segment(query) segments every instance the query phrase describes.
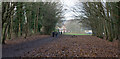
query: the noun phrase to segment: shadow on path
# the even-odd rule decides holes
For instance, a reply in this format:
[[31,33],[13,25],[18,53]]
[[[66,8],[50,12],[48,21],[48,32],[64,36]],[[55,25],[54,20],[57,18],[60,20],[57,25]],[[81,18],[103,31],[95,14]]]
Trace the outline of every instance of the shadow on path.
[[[56,40],[62,36],[62,35],[58,37],[49,37],[41,39],[38,38],[37,40],[33,40],[28,42],[24,42],[19,44],[13,45],[9,45],[8,47],[4,48],[2,48],[2,57],[19,57],[25,54],[24,53],[24,52],[31,51],[33,49],[40,47],[42,45],[46,44],[55,40]],[[4,44],[3,47],[5,46]]]

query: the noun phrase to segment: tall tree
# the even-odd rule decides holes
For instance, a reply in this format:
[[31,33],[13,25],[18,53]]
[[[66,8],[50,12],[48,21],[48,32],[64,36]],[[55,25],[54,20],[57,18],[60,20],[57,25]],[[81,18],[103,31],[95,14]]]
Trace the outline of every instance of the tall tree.
[[[9,38],[10,40],[12,36],[10,35],[13,35],[17,37],[22,36],[26,37],[25,38],[29,35],[36,34],[36,33],[49,34],[55,29],[56,23],[60,20],[61,12],[61,8],[57,8],[60,6],[61,6],[61,5],[55,2],[35,2],[37,3],[31,2],[2,2],[2,10],[3,8],[2,15],[2,28],[3,32],[2,30],[3,34],[2,43],[4,44],[6,39]],[[41,30],[42,28],[42,32]]]
[[[118,11],[119,8],[118,3],[114,2],[85,2],[87,3],[83,3],[83,10],[77,13],[81,13],[81,12],[85,15],[82,16],[82,20],[80,20],[83,24],[87,24],[87,26],[90,26],[93,32],[93,36],[94,35],[101,38],[105,38],[110,41],[113,41],[113,39],[118,39],[119,32],[118,34],[119,30],[118,31],[119,27],[119,24],[118,26],[119,20],[118,22],[119,18]],[[79,9],[79,5],[78,8],[76,9]],[[81,15],[78,16],[81,17]]]

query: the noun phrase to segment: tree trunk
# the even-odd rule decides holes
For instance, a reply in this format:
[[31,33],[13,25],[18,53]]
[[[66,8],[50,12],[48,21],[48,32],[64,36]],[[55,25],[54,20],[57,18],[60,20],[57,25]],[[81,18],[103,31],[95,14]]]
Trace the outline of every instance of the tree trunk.
[[36,33],[35,29],[36,21],[34,18],[34,33]]
[[11,20],[10,29],[11,27],[10,32],[10,39],[11,39],[13,27],[12,25],[13,23],[12,17],[11,16]]
[[7,23],[4,30],[3,35],[2,44],[5,44],[6,36],[6,32],[8,25],[8,23]]
[[37,16],[36,27],[36,34],[38,30],[38,14]]
[[20,18],[19,19],[19,26],[18,37],[20,35],[21,31],[21,29]]
[[119,16],[118,28],[118,38],[120,41],[120,2],[118,2],[118,8],[119,6],[118,10]]

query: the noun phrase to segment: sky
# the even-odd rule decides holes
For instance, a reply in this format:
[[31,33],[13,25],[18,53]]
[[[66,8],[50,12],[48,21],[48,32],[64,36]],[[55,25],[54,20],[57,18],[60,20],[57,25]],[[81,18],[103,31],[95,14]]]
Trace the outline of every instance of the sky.
[[72,11],[70,10],[77,4],[78,0],[61,0],[61,1],[63,5],[63,9],[67,9],[65,12],[64,17],[66,18],[63,20],[69,20],[74,18],[72,17],[75,13]]

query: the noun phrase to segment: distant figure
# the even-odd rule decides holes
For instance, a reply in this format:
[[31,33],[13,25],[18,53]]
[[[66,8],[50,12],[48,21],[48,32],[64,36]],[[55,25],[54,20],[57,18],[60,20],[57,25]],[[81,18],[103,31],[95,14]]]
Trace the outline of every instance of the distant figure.
[[58,32],[55,32],[55,36],[57,37],[58,36]]
[[59,33],[62,34],[62,32]]
[[55,36],[55,32],[53,30],[52,35],[53,38]]
[[52,37],[57,37],[58,36],[58,32],[53,31],[52,33]]

